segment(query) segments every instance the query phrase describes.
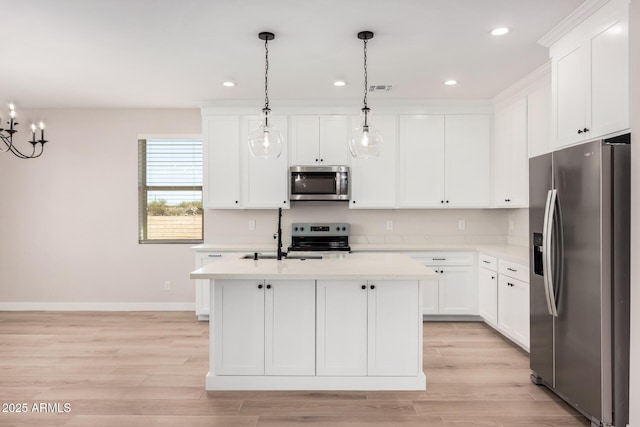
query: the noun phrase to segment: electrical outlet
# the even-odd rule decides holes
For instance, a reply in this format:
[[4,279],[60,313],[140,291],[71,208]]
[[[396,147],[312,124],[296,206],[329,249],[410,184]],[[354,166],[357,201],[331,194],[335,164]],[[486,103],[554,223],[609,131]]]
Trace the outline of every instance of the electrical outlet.
[[249,223],[249,230],[255,230],[256,226],[256,221],[254,220],[250,220]]
[[462,219],[458,221],[458,229],[461,230],[465,230],[466,228],[466,221],[463,219]]
[[393,230],[394,227],[393,220],[387,220],[386,223],[386,230]]
[[164,290],[166,291],[170,291],[171,289],[171,282],[168,280],[167,279],[164,283]]

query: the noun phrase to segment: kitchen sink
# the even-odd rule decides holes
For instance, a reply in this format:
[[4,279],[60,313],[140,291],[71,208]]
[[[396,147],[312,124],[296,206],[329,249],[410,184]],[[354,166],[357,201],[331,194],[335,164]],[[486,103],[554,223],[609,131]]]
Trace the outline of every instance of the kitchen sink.
[[[316,254],[305,255],[297,254],[295,255],[283,256],[283,259],[293,259],[301,260],[312,259],[322,259],[324,256]],[[258,253],[258,259],[277,259],[277,255],[270,253],[266,254]],[[243,255],[242,259],[254,259],[254,254],[248,254],[244,256]]]

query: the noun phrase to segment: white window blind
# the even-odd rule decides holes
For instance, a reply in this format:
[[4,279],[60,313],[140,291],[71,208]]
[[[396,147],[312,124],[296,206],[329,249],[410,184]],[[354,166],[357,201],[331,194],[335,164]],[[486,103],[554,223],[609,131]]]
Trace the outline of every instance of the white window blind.
[[202,187],[202,141],[191,139],[179,139],[147,139],[139,140],[139,209],[140,213],[139,242],[144,243],[192,243],[203,242]]

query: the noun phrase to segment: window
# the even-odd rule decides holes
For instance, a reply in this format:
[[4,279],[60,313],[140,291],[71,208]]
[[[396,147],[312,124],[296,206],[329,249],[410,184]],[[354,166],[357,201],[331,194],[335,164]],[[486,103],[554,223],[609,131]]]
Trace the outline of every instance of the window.
[[202,183],[203,166],[202,141],[195,139],[167,138],[139,139],[139,243],[203,243]]

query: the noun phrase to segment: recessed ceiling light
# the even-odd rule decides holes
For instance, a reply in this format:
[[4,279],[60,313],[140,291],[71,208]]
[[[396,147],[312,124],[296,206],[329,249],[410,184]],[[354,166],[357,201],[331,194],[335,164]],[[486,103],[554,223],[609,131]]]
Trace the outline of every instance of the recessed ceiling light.
[[443,83],[448,86],[452,86],[457,84],[457,81],[455,80],[448,80]]
[[221,84],[225,87],[234,87],[236,84],[234,82],[230,81],[225,81]]
[[501,28],[496,28],[491,31],[491,35],[496,36],[501,36],[506,34],[510,32],[509,28],[503,27],[499,27]]
[[347,82],[339,80],[338,81],[334,81],[334,86],[341,87],[345,86]]

